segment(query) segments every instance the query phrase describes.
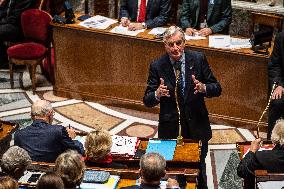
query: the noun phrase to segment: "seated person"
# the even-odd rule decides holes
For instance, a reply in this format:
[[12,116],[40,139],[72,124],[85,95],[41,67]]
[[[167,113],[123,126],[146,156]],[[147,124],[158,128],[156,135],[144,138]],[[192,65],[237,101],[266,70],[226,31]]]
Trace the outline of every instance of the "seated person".
[[3,176],[9,176],[17,180],[22,176],[23,176],[24,172],[31,163],[31,159],[27,151],[17,146],[12,146],[3,154],[1,162],[1,168],[0,177]]
[[123,168],[127,168],[126,166],[112,161],[112,157],[110,153],[112,145],[112,140],[111,136],[108,131],[107,131],[103,129],[99,129],[91,132],[87,135],[85,143],[85,151],[86,157],[84,157],[86,166],[96,167]]
[[[120,13],[119,18],[121,21],[122,26],[128,26],[129,31],[130,30],[137,30],[147,28],[152,28],[166,25],[168,21],[171,8],[171,1],[169,0],[121,0],[120,3]],[[130,23],[132,22],[138,22],[136,23]]]
[[48,173],[44,175],[40,177],[40,178],[37,183],[36,189],[64,189],[64,185],[63,180],[59,176],[54,173]]
[[207,36],[211,34],[217,33],[228,34],[229,30],[229,26],[232,20],[232,11],[231,0],[191,0],[183,0],[180,16],[180,22],[181,28],[185,29],[186,35],[193,35],[197,34],[203,36]]
[[271,136],[271,132],[276,121],[277,120],[284,117],[284,100],[283,96],[284,90],[284,45],[283,47],[284,41],[284,32],[280,32],[275,38],[273,51],[268,66],[268,75],[270,86],[272,87],[275,82],[276,86],[276,87],[272,95],[272,100],[269,108],[268,125],[267,139],[270,140]]
[[[157,189],[161,187],[159,187],[161,178],[165,176],[166,174],[166,161],[163,156],[157,153],[147,153],[142,156],[140,160],[140,166],[139,173],[141,178],[141,182],[140,186],[136,185],[123,188],[125,189]],[[167,188],[179,188],[179,186],[178,182],[174,179],[168,178]]]
[[244,178],[245,182],[246,188],[254,188],[255,184],[254,179],[255,179],[254,172],[256,170],[267,170],[270,172],[284,172],[284,120],[279,120],[275,125],[274,130],[273,128],[271,137],[272,141],[275,146],[272,150],[258,151],[260,145],[261,139],[259,138],[251,142],[250,150],[242,160],[238,166],[237,171],[238,176]]
[[33,161],[42,162],[55,162],[56,159],[60,154],[69,149],[73,149],[78,151],[79,153],[84,154],[83,145],[78,141],[72,140],[76,135],[74,130],[66,128],[60,125],[52,125],[53,118],[54,114],[54,110],[49,102],[44,100],[39,100],[34,102],[31,108],[31,116],[34,122],[29,126],[23,129],[19,130],[15,132],[14,141],[15,145],[19,146],[27,150]]
[[18,189],[18,182],[12,178],[8,176],[3,176],[5,177],[0,177],[0,189]]
[[76,189],[76,187],[80,185],[83,179],[85,167],[85,165],[82,159],[80,154],[73,150],[70,150],[64,153],[63,153],[56,159],[55,164],[55,173],[59,176],[60,176],[63,181],[65,189]]
[[5,41],[15,41],[21,39],[23,35],[22,36],[21,21],[21,13],[26,10],[32,8],[36,7],[36,0],[0,0],[0,60],[1,64],[6,61],[7,61],[7,57],[6,48],[3,43]]

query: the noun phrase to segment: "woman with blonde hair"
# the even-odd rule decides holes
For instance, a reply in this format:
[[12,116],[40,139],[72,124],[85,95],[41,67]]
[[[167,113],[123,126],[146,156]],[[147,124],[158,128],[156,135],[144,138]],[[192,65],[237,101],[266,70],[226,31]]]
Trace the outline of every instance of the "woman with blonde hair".
[[17,181],[12,178],[8,176],[3,176],[5,177],[0,177],[0,189],[18,189],[18,185]]
[[121,168],[127,168],[126,166],[112,161],[112,157],[110,153],[112,145],[112,140],[111,136],[107,130],[102,129],[98,129],[98,130],[90,132],[87,136],[86,138],[85,145],[85,155],[84,159],[87,166],[98,167],[102,167]]

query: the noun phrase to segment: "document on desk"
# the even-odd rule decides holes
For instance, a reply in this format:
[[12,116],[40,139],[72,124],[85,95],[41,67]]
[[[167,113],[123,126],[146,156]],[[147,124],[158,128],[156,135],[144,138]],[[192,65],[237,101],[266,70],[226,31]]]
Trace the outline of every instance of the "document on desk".
[[128,30],[128,27],[124,27],[121,25],[115,27],[109,32],[116,33],[126,35],[132,36],[136,36],[140,33],[145,31],[145,29],[143,29],[132,31]]
[[209,36],[209,47],[218,48],[230,48],[230,36],[228,35],[215,35],[213,36]]
[[190,36],[190,35],[185,34],[185,39],[188,40],[202,40],[206,39],[206,37],[197,35]]
[[166,160],[173,160],[174,153],[176,145],[176,140],[157,140],[149,139],[148,145],[147,146],[146,153],[152,152],[156,152],[162,155],[163,155]]
[[264,182],[258,182],[257,184],[258,188],[263,189],[282,189],[284,186],[284,181],[268,181]]
[[236,38],[231,37],[230,45],[230,49],[234,49],[247,48],[251,48],[252,46],[250,42],[250,39]]
[[160,35],[164,34],[167,28],[159,27],[155,27],[157,28],[153,28],[148,34],[156,35]]
[[110,176],[107,182],[102,184],[96,183],[81,183],[80,188],[81,189],[115,189],[117,186],[118,182],[120,178],[119,176],[115,175],[110,175]]
[[110,18],[98,15],[97,15],[95,16],[94,16],[79,23],[78,25],[89,28],[101,29],[105,29],[107,28],[111,25],[118,22],[119,21]]

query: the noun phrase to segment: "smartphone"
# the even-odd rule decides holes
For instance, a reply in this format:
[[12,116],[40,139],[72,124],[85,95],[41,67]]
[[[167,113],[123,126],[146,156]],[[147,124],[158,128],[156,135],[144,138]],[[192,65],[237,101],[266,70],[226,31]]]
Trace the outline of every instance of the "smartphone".
[[36,183],[39,178],[40,178],[41,174],[32,174],[28,180],[27,182],[30,183]]

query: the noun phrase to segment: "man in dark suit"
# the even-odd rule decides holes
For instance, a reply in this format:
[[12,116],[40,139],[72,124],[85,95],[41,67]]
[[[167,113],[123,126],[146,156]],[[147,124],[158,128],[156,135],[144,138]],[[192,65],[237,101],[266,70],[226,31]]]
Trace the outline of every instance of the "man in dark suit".
[[[168,21],[171,8],[171,1],[169,0],[121,0],[120,7],[120,14],[119,18],[121,19],[121,24],[124,26],[128,26],[129,30],[137,30],[145,28],[152,28],[166,25]],[[136,23],[130,23],[132,22],[138,22]],[[143,5],[144,2],[144,7]]]
[[[148,107],[153,107],[160,104],[160,108],[158,132],[158,138],[177,138],[179,129],[179,115],[177,110],[176,95],[175,96],[176,81],[175,70],[176,64],[180,64],[180,68],[181,78],[178,91],[180,91],[177,100],[179,104],[182,136],[187,139],[202,140],[201,159],[201,175],[199,179],[199,188],[206,188],[206,169],[205,160],[208,149],[208,141],[212,137],[212,133],[209,121],[208,114],[204,100],[204,97],[215,97],[221,95],[221,86],[214,76],[203,53],[189,50],[184,50],[185,46],[185,41],[184,32],[178,27],[172,26],[165,31],[164,38],[164,42],[167,53],[158,59],[151,63],[149,73],[147,87],[143,100],[144,104]],[[204,186],[201,185],[203,182]]]
[[[140,160],[140,167],[139,172],[141,180],[141,184],[139,186],[137,185],[126,187],[121,189],[160,189],[160,182],[161,178],[165,176],[166,172],[166,161],[163,156],[157,153],[149,153],[143,155]],[[179,186],[178,182],[174,179],[168,178],[167,188],[179,188]]]
[[3,43],[5,41],[16,41],[20,39],[21,39],[22,35],[21,22],[21,13],[26,10],[32,8],[34,8],[36,4],[36,0],[0,0],[0,61],[3,65],[3,62],[7,61],[7,57],[6,48]]
[[261,139],[259,138],[251,142],[250,150],[241,161],[238,167],[237,172],[240,177],[244,178],[245,188],[254,188],[255,182],[254,170],[267,170],[270,172],[284,172],[284,137],[283,139],[284,133],[284,120],[279,120],[275,125],[271,135],[272,141],[275,146],[272,150],[259,151]]
[[184,0],[182,4],[181,12],[180,17],[180,21],[181,27],[185,30],[188,35],[198,34],[203,36],[207,36],[214,33],[219,33],[228,34],[229,28],[230,23],[231,25],[232,17],[232,11],[231,0]]
[[68,149],[76,150],[83,155],[83,145],[78,141],[71,139],[76,137],[75,131],[71,129],[67,129],[60,125],[51,125],[53,120],[54,111],[51,105],[48,101],[43,100],[39,100],[32,104],[31,114],[33,121],[32,125],[20,130],[15,133],[14,140],[14,144],[27,150],[33,161],[44,162],[55,162],[56,158],[62,153]]
[[280,118],[284,116],[284,100],[282,96],[284,92],[284,43],[284,32],[280,32],[275,38],[273,51],[271,56],[271,60],[268,65],[268,75],[270,86],[272,87],[275,82],[276,86],[276,87],[272,95],[272,99],[271,104],[269,109],[268,124],[268,128],[267,139],[270,140],[271,136],[271,132],[276,121]]

